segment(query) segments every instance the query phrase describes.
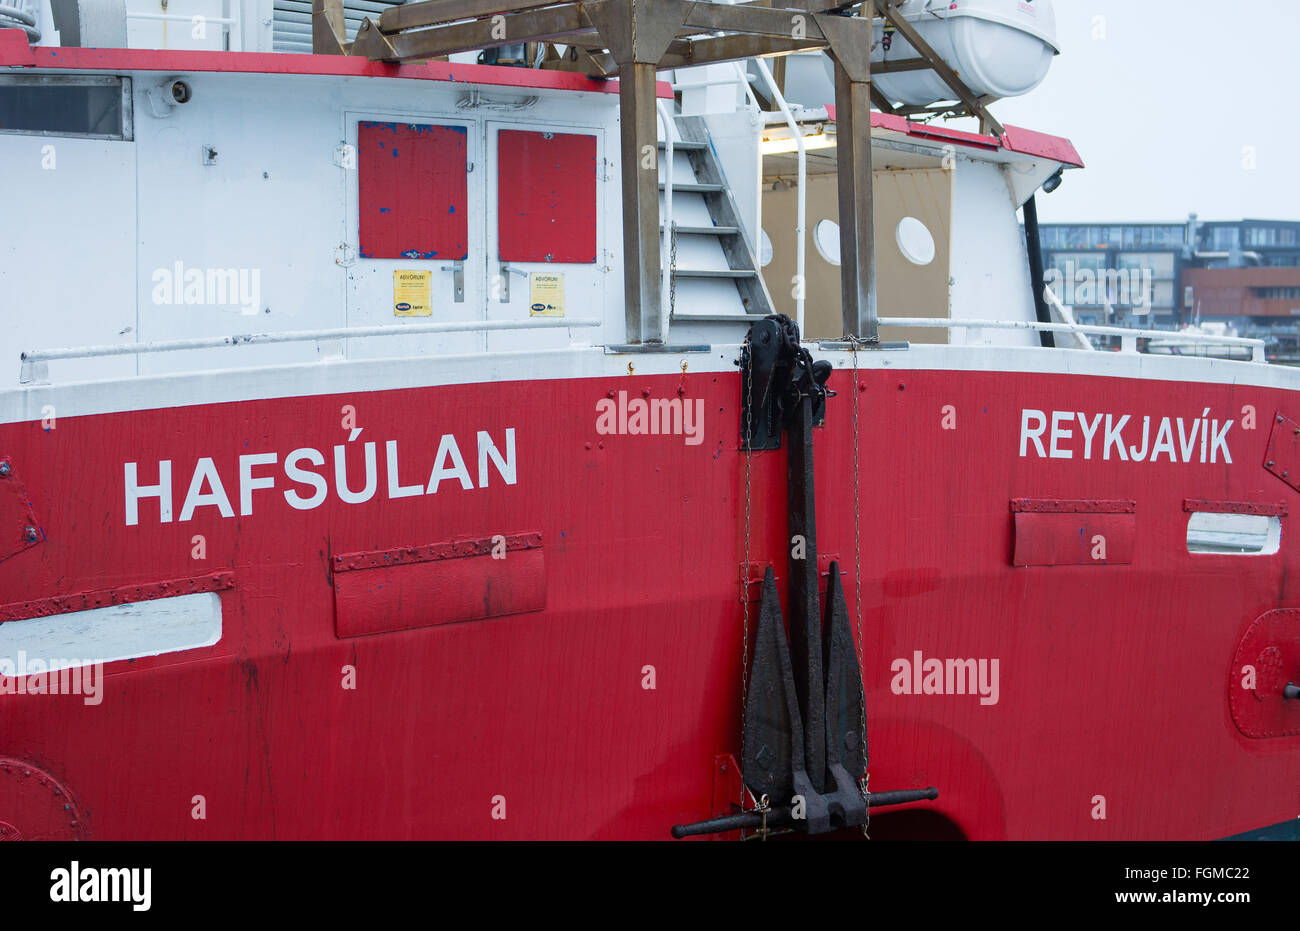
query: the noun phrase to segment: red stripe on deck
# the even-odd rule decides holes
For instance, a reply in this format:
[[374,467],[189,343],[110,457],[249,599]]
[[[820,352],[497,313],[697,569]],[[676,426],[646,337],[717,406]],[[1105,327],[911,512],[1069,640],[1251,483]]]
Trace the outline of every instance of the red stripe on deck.
[[[183,50],[29,47],[25,33],[17,29],[0,29],[0,65],[67,70],[261,73],[272,74],[329,75],[413,79],[495,86],[520,87],[604,93],[618,93],[618,81],[593,79],[578,73],[528,68],[435,62],[424,64],[389,64],[352,56]],[[670,100],[674,96],[668,81],[655,84],[657,97]]]

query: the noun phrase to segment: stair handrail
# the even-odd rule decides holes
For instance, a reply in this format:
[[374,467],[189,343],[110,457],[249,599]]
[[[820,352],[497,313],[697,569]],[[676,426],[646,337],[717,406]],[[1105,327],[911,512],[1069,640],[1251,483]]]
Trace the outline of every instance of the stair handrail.
[[[722,86],[740,86],[751,110],[758,115],[761,125],[766,125],[772,115],[764,110],[753,90],[752,84],[756,79],[749,74],[743,61],[732,61],[725,63],[731,65],[733,73],[731,77],[716,77],[698,81],[682,82],[674,81],[671,86],[675,92]],[[761,252],[762,226],[762,182],[760,161],[759,178],[754,190],[755,230],[751,242],[757,256]]]
[[665,101],[657,99],[656,104],[658,116],[664,127],[665,149],[665,201],[660,258],[661,262],[661,307],[660,340],[667,343],[673,302],[672,293],[671,245],[673,233],[673,196],[674,186],[673,175],[675,162],[673,133],[674,121]]
[[[751,245],[757,261],[757,268],[761,276],[762,264],[761,260],[763,229],[762,222],[763,213],[762,206],[763,185],[762,172],[762,153],[758,150],[758,175],[755,193],[755,227]],[[762,107],[753,91],[751,84],[752,79],[745,65],[740,60],[731,63],[748,100],[750,106],[760,119],[760,127],[756,143],[761,146],[762,128],[765,124],[765,114]]]
[[[805,270],[806,246],[805,242],[806,200],[806,150],[802,133],[783,95],[777,86],[769,68],[762,59],[754,58],[753,62],[766,85],[771,99],[777,105],[796,144],[797,155],[796,258],[796,273],[794,294],[796,305],[796,322],[800,332],[804,332],[804,313],[806,285]],[[760,239],[762,232],[760,225],[759,233]],[[762,183],[760,172],[760,188]],[[757,251],[761,251],[761,243]]]

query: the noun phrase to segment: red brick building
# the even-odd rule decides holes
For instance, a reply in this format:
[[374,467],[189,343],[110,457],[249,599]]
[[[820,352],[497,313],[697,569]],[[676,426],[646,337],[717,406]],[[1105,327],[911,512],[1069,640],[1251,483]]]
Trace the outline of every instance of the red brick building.
[[1238,267],[1234,268],[1185,268],[1182,274],[1184,319],[1221,320],[1237,323],[1250,322],[1280,324],[1280,318],[1300,319],[1300,267]]

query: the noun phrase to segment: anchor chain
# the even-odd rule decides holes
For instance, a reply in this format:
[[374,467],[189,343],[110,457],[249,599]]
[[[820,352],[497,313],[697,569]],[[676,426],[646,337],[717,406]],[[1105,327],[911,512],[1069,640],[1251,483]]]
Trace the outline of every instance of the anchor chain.
[[670,245],[669,268],[669,314],[670,320],[675,310],[675,304],[678,236],[676,220],[674,221],[669,231]]
[[[741,740],[741,760],[745,759],[745,713],[748,697],[748,649],[750,618],[748,593],[751,552],[752,468],[753,451],[742,436],[742,452],[745,458],[744,538],[740,596],[742,605],[743,621],[740,722]],[[752,354],[747,344],[742,355],[746,368],[742,378],[750,396],[744,406],[746,418],[745,437],[751,435],[753,416],[753,363]],[[742,811],[745,790],[742,782]]]
[[[860,439],[859,398],[862,388],[859,382],[858,350],[861,341],[854,335],[848,337],[851,348],[853,371],[851,415],[853,428],[853,447],[855,570],[856,593],[855,598],[857,637],[857,658],[865,682],[864,645],[862,629],[862,595],[860,477]],[[861,737],[868,768],[859,781],[859,789],[865,801],[869,799],[869,764],[870,758],[867,737],[866,703],[863,698],[861,720]],[[868,805],[866,816],[862,829],[864,837],[869,839],[870,809]]]

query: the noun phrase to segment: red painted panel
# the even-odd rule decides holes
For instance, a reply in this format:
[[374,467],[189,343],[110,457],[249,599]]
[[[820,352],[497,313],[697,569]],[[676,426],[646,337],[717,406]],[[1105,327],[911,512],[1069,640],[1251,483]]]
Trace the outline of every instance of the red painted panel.
[[53,776],[28,760],[0,755],[0,828],[0,841],[73,841],[85,839],[85,822],[72,794]]
[[[1124,565],[1132,562],[1136,525],[1135,515],[1122,513],[1043,513],[1017,512],[1015,516],[1015,546],[1013,564],[1018,567],[1076,565]],[[1093,557],[1104,552],[1104,558]]]
[[542,610],[546,605],[545,561],[539,533],[507,536],[493,556],[493,538],[339,556],[334,558],[335,616],[337,636],[341,639]]
[[1280,609],[1267,612],[1252,622],[1238,645],[1228,682],[1230,710],[1236,726],[1245,736],[1258,739],[1300,735],[1300,700],[1285,700],[1283,691],[1288,683],[1300,683],[1300,610]]
[[0,457],[0,562],[41,542],[43,536],[26,489],[12,461],[6,457]]
[[1275,414],[1269,441],[1265,456],[1264,467],[1293,489],[1300,490],[1300,424],[1280,413]]
[[574,263],[596,262],[596,139],[593,135],[502,130],[498,139],[498,229],[499,257],[503,261]]
[[467,258],[467,135],[465,127],[361,121],[358,130],[358,154],[361,256],[367,258],[394,258],[460,260]]

